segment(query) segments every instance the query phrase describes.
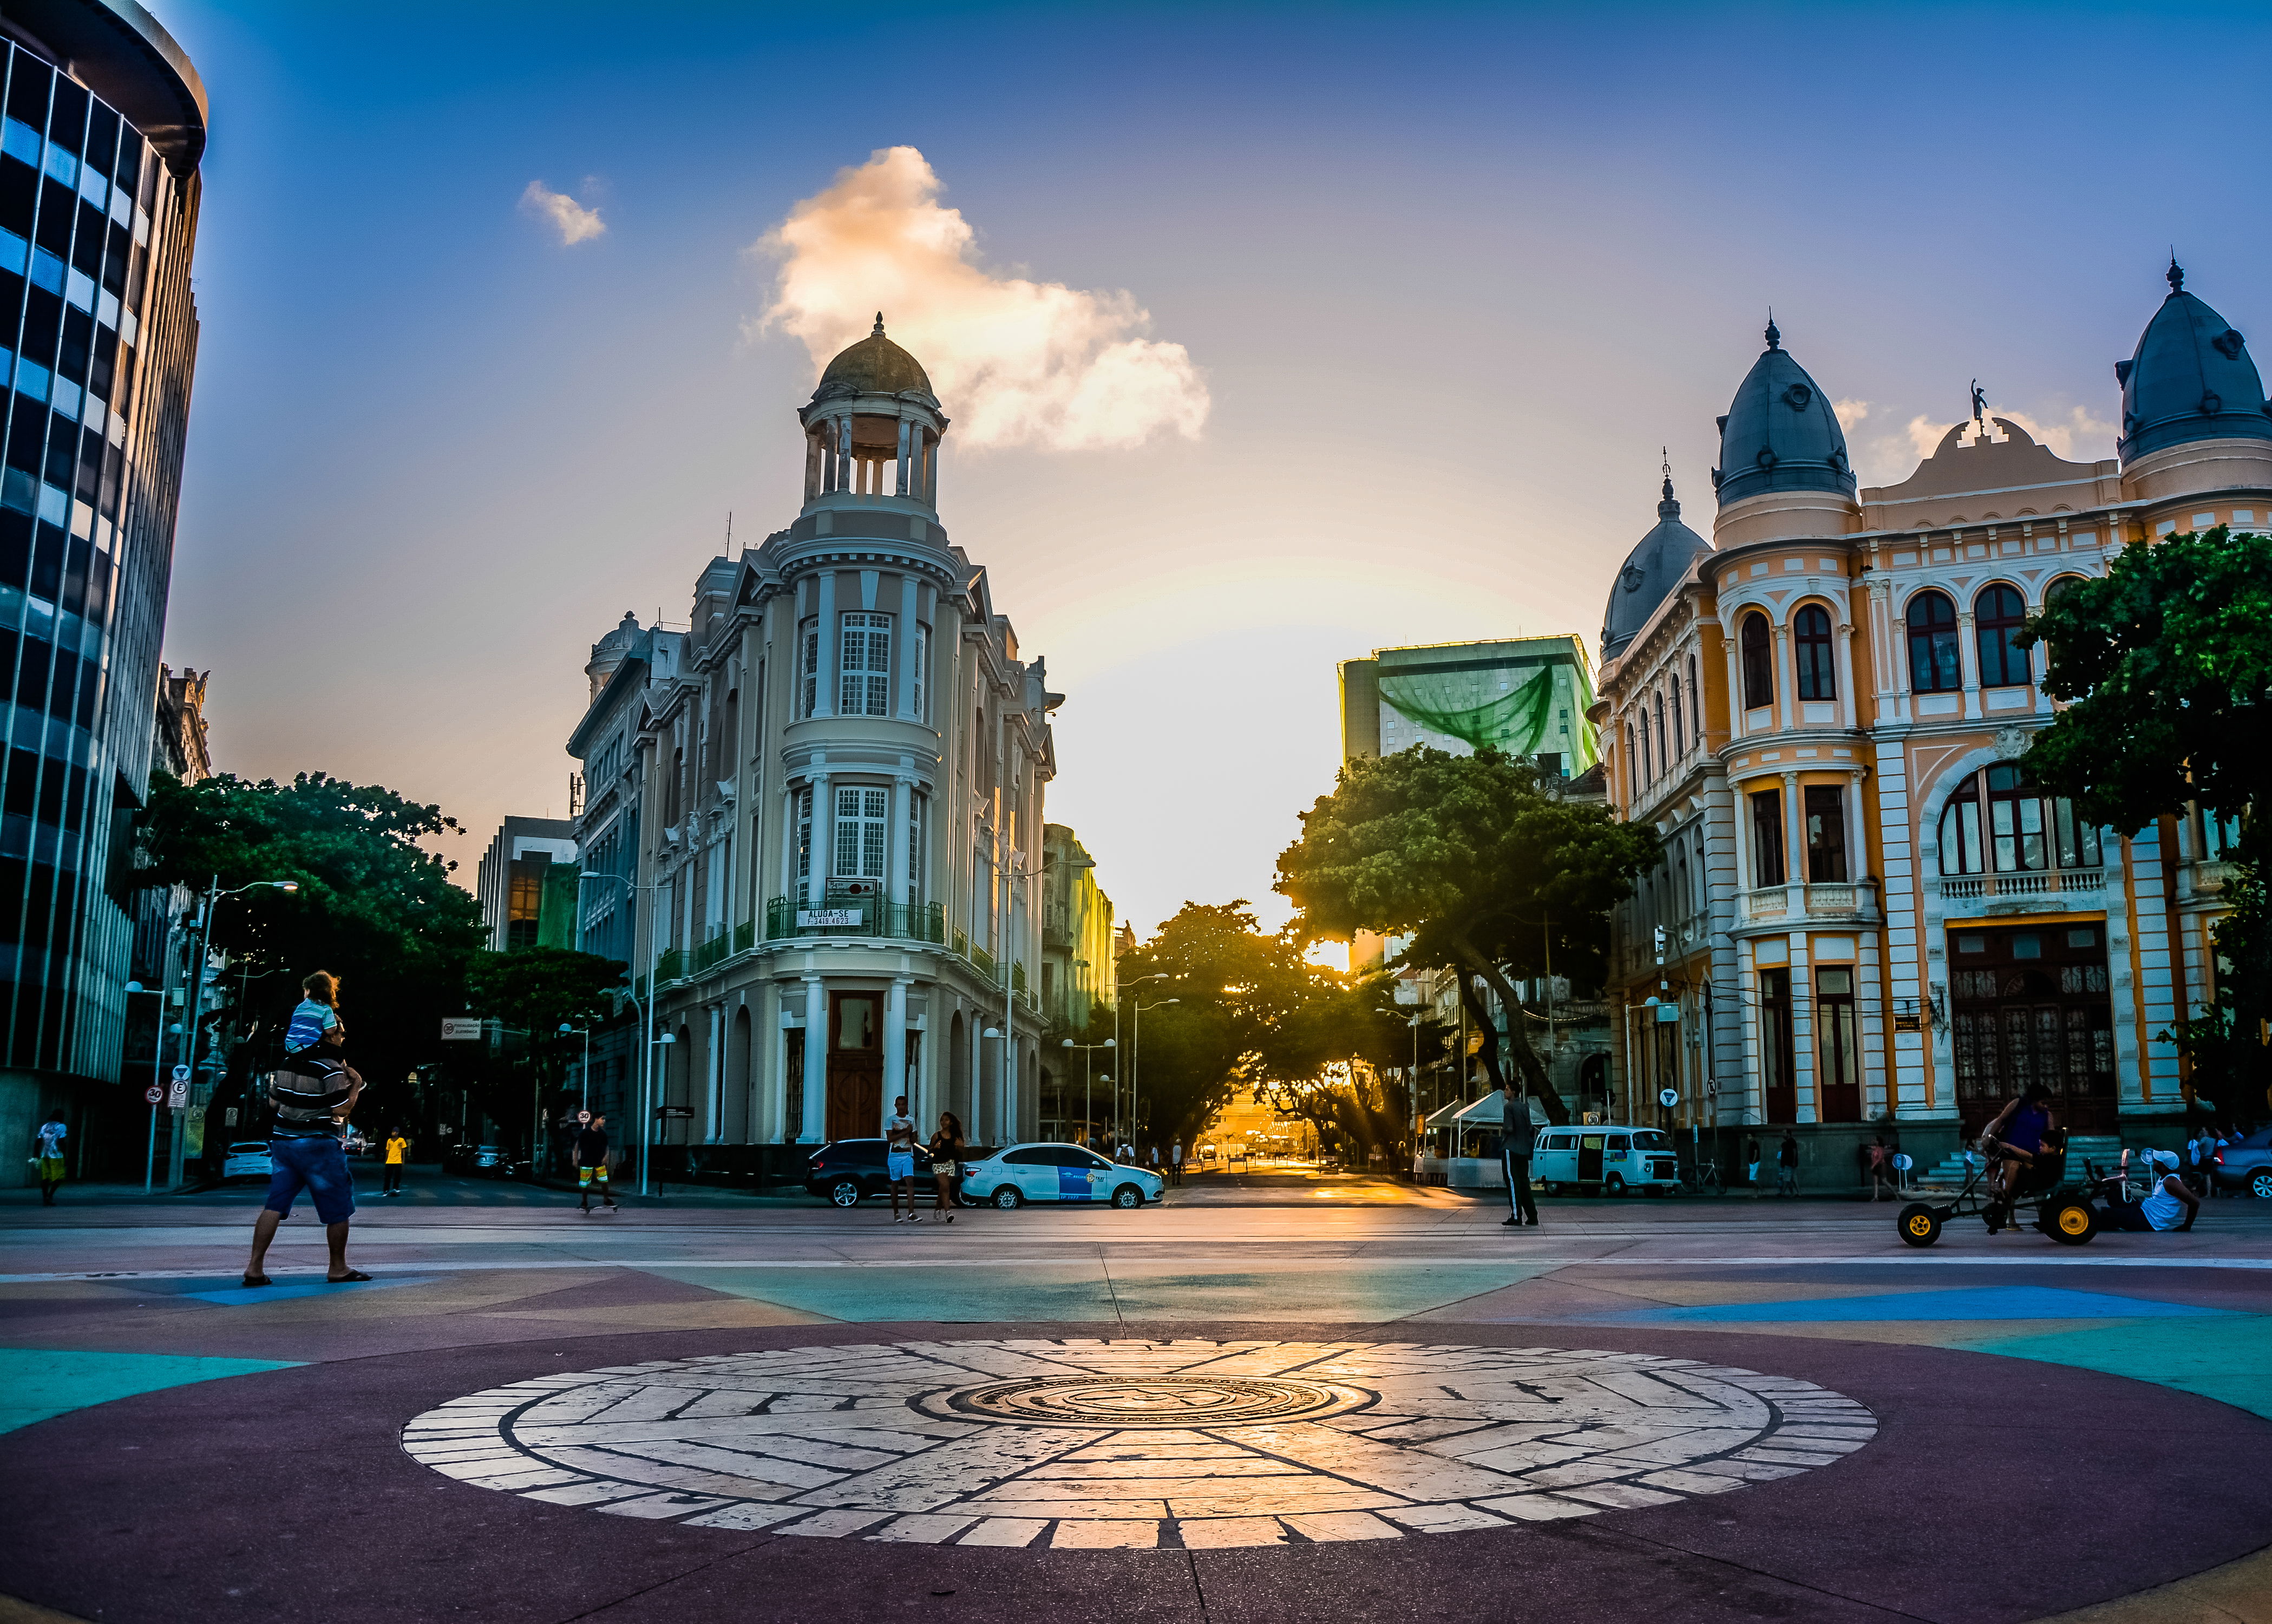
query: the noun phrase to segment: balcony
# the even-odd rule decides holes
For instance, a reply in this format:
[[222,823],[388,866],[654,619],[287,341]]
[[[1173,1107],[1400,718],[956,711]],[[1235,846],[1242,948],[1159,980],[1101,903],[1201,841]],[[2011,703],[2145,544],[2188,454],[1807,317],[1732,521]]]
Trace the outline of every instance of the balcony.
[[2182,871],[2183,883],[2180,893],[2186,896],[2221,897],[2239,871],[2238,864],[2226,861],[2208,860],[2192,863]]
[[871,896],[829,899],[822,909],[808,908],[794,898],[772,898],[767,906],[766,937],[769,941],[816,938],[836,939],[885,939],[945,945],[946,939],[943,906],[938,903],[893,903]]
[[1956,877],[1944,876],[1934,881],[1938,894],[1945,901],[1958,902],[2004,898],[2034,898],[2101,892],[2105,883],[2104,868],[2081,868]]
[[1838,924],[1874,923],[1878,917],[1877,886],[1873,879],[1850,882],[1818,882],[1762,887],[1742,894],[1743,909],[1746,923],[1805,922]]

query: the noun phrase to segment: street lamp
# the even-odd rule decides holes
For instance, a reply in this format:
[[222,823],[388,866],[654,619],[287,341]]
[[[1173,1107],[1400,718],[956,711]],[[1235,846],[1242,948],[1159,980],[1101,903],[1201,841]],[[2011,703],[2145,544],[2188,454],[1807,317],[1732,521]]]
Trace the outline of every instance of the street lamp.
[[[1150,975],[1117,982],[1114,1008],[1115,1035],[1116,1044],[1119,1029],[1120,1001],[1117,995],[1121,989],[1141,984],[1146,982],[1169,978],[1168,972],[1158,972]],[[1117,1129],[1119,1119],[1117,1090],[1116,1086],[1113,1100],[1113,1113]],[[1133,1087],[1133,1070],[1132,1059],[1131,1081]]]
[[162,1099],[163,1039],[165,1036],[164,988],[146,989],[134,980],[125,984],[124,991],[129,996],[147,992],[162,999],[158,1013],[158,1029],[153,1035],[153,1066],[147,1154],[146,1159],[146,1196],[154,1191],[154,1165],[155,1135],[159,1111]]
[[588,1111],[589,1105],[588,1084],[590,1037],[591,1029],[587,1027],[577,1028],[572,1023],[563,1022],[557,1029],[558,1036],[581,1035],[584,1041],[584,1052],[580,1077],[581,1109]]
[[1132,1061],[1130,1081],[1130,1129],[1132,1135],[1138,1125],[1139,1114],[1138,1091],[1140,1082],[1140,1015],[1145,1010],[1178,1004],[1179,999],[1170,999],[1148,1004],[1139,1003],[1134,1007],[1132,1037]]
[[[202,1026],[204,993],[206,984],[206,965],[218,902],[256,888],[274,888],[288,894],[297,893],[298,882],[285,880],[255,881],[227,890],[219,888],[217,873],[212,877],[201,917],[198,924],[198,947],[191,958],[192,983],[187,1032],[186,1062],[191,1078],[194,1080]],[[170,1170],[177,1185],[183,1147],[177,1114]]]
[[1112,1050],[1117,1049],[1117,1040],[1109,1039],[1098,1044],[1077,1044],[1068,1038],[1061,1045],[1064,1050],[1079,1050],[1084,1052],[1084,1129],[1088,1131],[1085,1136],[1093,1140],[1093,1102],[1092,1051],[1099,1049]]

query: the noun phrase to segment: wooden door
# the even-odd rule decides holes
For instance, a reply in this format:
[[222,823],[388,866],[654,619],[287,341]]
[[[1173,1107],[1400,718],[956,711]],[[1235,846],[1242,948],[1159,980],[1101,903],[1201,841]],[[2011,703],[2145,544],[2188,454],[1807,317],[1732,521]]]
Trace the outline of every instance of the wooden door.
[[826,1135],[828,1139],[871,1138],[880,1134],[884,1111],[881,1035],[882,993],[874,992],[848,992],[831,994],[827,1061]]

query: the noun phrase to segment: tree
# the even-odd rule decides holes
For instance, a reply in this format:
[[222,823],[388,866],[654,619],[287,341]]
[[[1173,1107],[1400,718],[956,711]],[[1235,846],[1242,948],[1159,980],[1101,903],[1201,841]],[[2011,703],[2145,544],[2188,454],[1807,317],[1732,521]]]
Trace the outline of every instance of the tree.
[[2026,765],[2037,783],[2073,800],[2092,821],[2129,831],[2199,805],[2239,819],[2236,879],[2226,887],[2231,909],[2215,931],[2220,966],[2216,1006],[2179,1033],[2199,1073],[2231,1078],[2240,1066],[2262,1067],[2261,1023],[2272,1009],[2272,928],[2268,928],[2264,831],[2258,813],[2272,782],[2272,539],[2220,528],[2128,545],[2103,578],[2072,581],[2029,620],[2022,642],[2047,645],[2046,693],[2065,706],[2033,742]]
[[[580,1041],[561,1033],[561,1027],[589,1027],[609,1020],[615,1009],[614,992],[623,986],[628,964],[571,949],[533,947],[505,953],[482,951],[474,957],[466,977],[467,997],[476,1014],[498,1020],[507,1030],[527,1034],[514,1066],[537,1096],[535,1120],[542,1120],[542,1089],[563,1076],[569,1055],[580,1051]],[[510,1119],[511,1106],[502,1089],[493,1089],[483,1105],[498,1120]]]
[[1473,981],[1492,989],[1507,1014],[1506,1037],[1524,1083],[1553,1123],[1567,1115],[1530,1043],[1512,980],[1544,975],[1550,954],[1555,971],[1581,984],[1598,980],[1605,958],[1608,912],[1660,858],[1659,842],[1646,827],[1618,822],[1602,807],[1573,802],[1529,761],[1486,749],[1467,757],[1416,745],[1398,754],[1346,764],[1334,790],[1303,815],[1303,836],[1280,856],[1276,888],[1297,904],[1298,931],[1310,938],[1347,939],[1358,929],[1408,937],[1404,964],[1451,969],[1484,1041],[1481,1054],[1494,1084],[1503,1081],[1492,1029]]
[[391,1081],[431,1052],[441,1015],[461,1010],[464,969],[481,936],[479,902],[449,878],[455,866],[418,843],[459,826],[438,811],[376,786],[358,786],[320,775],[300,775],[288,785],[218,775],[188,786],[161,774],[154,779],[139,831],[153,866],[140,876],[157,884],[180,883],[202,892],[216,879],[224,891],[265,880],[294,880],[296,894],[260,887],[223,902],[214,913],[212,944],[237,961],[228,991],[241,993],[240,1018],[251,1038],[280,1036],[304,974],[319,967],[340,975],[350,1056],[373,1082]]

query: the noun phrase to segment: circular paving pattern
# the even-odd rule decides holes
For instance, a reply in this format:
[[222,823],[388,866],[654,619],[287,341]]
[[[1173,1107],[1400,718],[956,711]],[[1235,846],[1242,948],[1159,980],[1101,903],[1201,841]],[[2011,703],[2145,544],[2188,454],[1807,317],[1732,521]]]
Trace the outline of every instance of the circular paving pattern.
[[1671,1503],[1829,1465],[1871,1441],[1876,1421],[1858,1403],[1808,1382],[1700,1361],[1619,1352],[1360,1342],[1095,1340],[1064,1338],[832,1346],[706,1357],[547,1375],[452,1401],[409,1422],[403,1448],[419,1462],[468,1484],[609,1513],[716,1528],[961,1545],[1197,1548],[1356,1540],[1529,1523]]

